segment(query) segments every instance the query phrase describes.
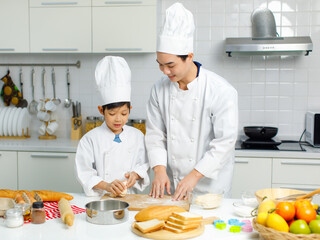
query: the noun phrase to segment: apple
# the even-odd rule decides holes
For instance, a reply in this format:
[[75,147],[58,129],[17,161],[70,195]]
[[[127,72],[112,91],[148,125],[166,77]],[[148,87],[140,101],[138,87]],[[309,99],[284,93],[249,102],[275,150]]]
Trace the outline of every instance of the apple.
[[311,222],[310,220],[309,226],[312,233],[320,233],[320,220],[312,220]]
[[311,232],[311,231],[306,221],[300,219],[295,221],[290,225],[289,232],[296,234],[310,234]]

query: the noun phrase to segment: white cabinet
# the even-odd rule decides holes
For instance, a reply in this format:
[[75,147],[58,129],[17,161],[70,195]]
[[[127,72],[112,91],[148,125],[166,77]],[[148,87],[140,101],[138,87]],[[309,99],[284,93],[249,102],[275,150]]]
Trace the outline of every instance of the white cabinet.
[[241,198],[241,193],[244,191],[255,191],[259,189],[271,188],[272,180],[271,178],[272,174],[272,158],[262,158],[240,157],[236,157],[235,160],[234,171],[232,185],[232,198]]
[[22,53],[29,52],[29,20],[28,1],[24,0],[1,0],[0,7],[1,7],[0,22],[1,35],[0,42],[0,53],[9,53],[11,52],[16,53]]
[[[93,52],[155,52],[156,48],[156,5],[155,1],[97,1],[93,0],[92,20],[93,40]],[[154,5],[143,5],[147,2],[150,4],[154,2]]]
[[0,189],[8,189],[17,190],[17,152],[12,151],[0,151],[0,167],[1,171],[0,176]]
[[73,1],[48,1],[30,0],[30,51],[35,53],[42,52],[91,52],[91,0]]
[[75,160],[75,153],[58,153],[36,152],[18,152],[18,188],[25,190],[43,190],[41,189],[63,192],[82,192],[82,188],[77,181],[75,172],[74,168]]

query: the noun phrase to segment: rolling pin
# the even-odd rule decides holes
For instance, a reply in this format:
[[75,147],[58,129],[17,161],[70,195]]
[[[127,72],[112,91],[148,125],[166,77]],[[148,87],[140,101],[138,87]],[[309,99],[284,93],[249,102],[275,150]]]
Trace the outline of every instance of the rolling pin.
[[58,201],[58,205],[62,221],[69,226],[72,226],[75,217],[68,200],[64,199],[66,198],[61,198],[59,202]]

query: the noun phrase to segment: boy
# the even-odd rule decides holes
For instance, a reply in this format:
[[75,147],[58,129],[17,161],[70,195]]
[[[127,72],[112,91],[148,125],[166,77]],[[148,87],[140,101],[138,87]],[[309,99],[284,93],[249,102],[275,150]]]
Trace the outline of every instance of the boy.
[[[97,64],[95,75],[96,83],[103,100],[103,105],[98,105],[98,110],[104,116],[105,121],[101,126],[94,129],[83,136],[79,143],[76,155],[76,170],[78,179],[82,186],[86,195],[91,196],[96,196],[102,194],[104,190],[115,196],[120,196],[127,188],[129,193],[135,193],[136,189],[142,191],[149,183],[149,178],[147,172],[149,168],[146,157],[144,141],[144,135],[137,129],[125,125],[128,119],[131,107],[130,103],[131,89],[131,72],[125,60],[121,57],[107,56]],[[135,187],[134,191],[131,187]],[[128,181],[125,184],[124,180]]]

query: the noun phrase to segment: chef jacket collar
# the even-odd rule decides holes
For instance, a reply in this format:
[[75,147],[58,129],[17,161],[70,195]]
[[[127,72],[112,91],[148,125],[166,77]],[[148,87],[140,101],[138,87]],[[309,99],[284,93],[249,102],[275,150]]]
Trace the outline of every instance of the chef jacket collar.
[[[191,90],[196,84],[198,76],[199,76],[200,68],[202,65],[202,64],[196,61],[193,61],[194,63],[197,67],[197,74],[195,79],[189,83],[187,85],[188,90]],[[178,89],[180,89],[181,91],[185,91],[186,90],[182,90],[180,88],[179,88],[179,84],[176,82],[173,83],[176,88]]]
[[[113,133],[106,124],[106,122],[105,122],[100,126],[106,129],[108,136],[108,137],[112,138],[112,142],[115,138],[116,134]],[[125,142],[126,136],[126,131],[127,133],[126,129],[127,127],[128,126],[124,125],[121,133],[119,133],[119,136],[121,140],[121,142]]]
[[193,61],[194,63],[197,67],[197,73],[196,77],[198,77],[199,76],[200,68],[202,65],[202,64],[196,61]]

